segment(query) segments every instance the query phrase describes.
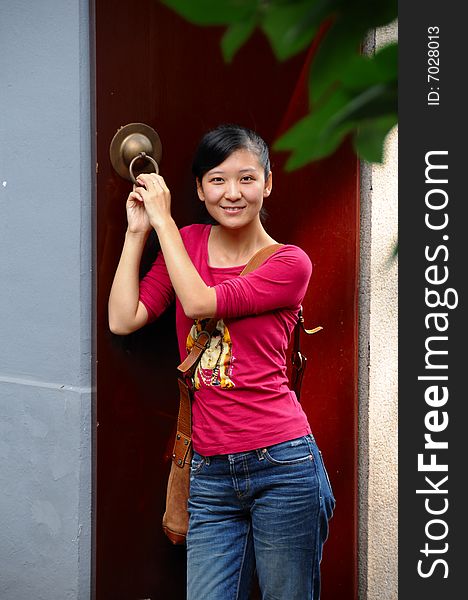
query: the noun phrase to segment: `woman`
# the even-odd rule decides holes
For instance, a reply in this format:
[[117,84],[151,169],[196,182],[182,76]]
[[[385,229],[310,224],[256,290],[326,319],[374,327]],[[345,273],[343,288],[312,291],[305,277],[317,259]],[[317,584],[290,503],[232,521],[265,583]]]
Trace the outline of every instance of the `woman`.
[[[286,371],[286,350],[311,274],[311,261],[299,247],[285,244],[252,273],[239,277],[244,266],[256,251],[275,243],[263,226],[261,216],[263,202],[272,192],[272,176],[267,145],[254,131],[235,125],[223,125],[207,133],[200,142],[193,164],[198,195],[216,225],[193,224],[179,231],[170,214],[170,191],[161,175],[141,174],[127,201],[128,230],[109,299],[109,321],[112,332],[126,335],[158,317],[176,296],[177,331],[181,358],[186,356],[203,319],[217,317],[217,329],[195,375],[195,397],[193,405],[193,451],[189,507],[190,519],[187,544],[188,600],[246,600],[255,568],[263,599],[300,600],[319,599],[321,550],[328,533],[328,520],[333,512],[334,500],[324,465],[306,417],[293,392],[289,389]],[[139,282],[139,265],[146,239],[153,227],[162,249],[148,274]]]

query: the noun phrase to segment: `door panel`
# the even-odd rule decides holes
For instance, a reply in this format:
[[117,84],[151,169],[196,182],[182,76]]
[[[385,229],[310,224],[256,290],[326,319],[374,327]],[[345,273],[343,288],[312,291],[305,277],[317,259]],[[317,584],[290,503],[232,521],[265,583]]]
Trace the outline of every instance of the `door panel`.
[[[130,122],[144,122],[158,130],[163,146],[161,170],[171,189],[176,223],[181,227],[199,219],[199,205],[190,171],[191,157],[203,131],[222,122],[239,122],[257,130],[270,143],[307,109],[305,75],[309,57],[307,51],[284,64],[277,63],[262,35],[256,34],[228,67],[223,63],[219,47],[221,29],[197,29],[154,0],[96,0],[97,153],[98,157],[97,238],[98,296],[97,303],[97,533],[96,550],[97,600],[185,598],[185,549],[172,547],[162,533],[161,524],[172,437],[177,415],[177,388],[175,368],[178,363],[173,309],[153,325],[126,337],[112,336],[107,327],[107,298],[122,246],[126,226],[125,201],[131,185],[114,173],[109,160],[109,143],[118,128]],[[282,169],[286,157],[273,153],[274,192],[267,202],[269,233],[278,240],[300,245],[311,257],[315,269],[304,304],[306,321],[310,326],[323,325],[324,331],[302,341],[309,363],[301,399],[326,461],[337,502],[323,561],[323,600],[350,600],[356,597],[357,314],[358,232],[358,163],[347,144],[331,158],[287,175]],[[157,250],[157,240],[151,237],[142,265],[142,273],[149,268]]]

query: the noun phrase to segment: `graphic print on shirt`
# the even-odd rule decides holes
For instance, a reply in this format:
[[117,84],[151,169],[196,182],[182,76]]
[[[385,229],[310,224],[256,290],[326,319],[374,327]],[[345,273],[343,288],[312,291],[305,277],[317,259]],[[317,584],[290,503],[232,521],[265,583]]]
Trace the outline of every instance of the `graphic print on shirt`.
[[[230,389],[236,386],[231,378],[233,361],[231,338],[227,327],[221,318],[217,323],[216,327],[212,334],[209,347],[205,350],[197,367],[194,377],[195,389],[200,389],[201,385],[208,386],[217,386],[223,389]],[[187,352],[190,352],[199,333],[203,330],[206,320],[196,320],[189,333],[186,344]]]

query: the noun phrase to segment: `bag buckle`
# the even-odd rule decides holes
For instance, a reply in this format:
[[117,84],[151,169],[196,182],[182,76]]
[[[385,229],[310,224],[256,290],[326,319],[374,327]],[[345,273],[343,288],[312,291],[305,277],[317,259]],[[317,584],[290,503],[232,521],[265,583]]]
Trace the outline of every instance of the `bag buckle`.
[[[211,341],[211,337],[212,337],[210,333],[204,329],[197,335],[196,341],[194,343],[197,347],[203,350],[209,347]],[[206,336],[206,340],[204,343],[199,341],[202,336]]]

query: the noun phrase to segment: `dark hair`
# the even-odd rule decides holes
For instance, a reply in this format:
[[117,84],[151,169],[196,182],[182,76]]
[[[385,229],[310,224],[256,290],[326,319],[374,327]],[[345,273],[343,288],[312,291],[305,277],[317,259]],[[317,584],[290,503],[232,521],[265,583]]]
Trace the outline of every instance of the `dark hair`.
[[[228,158],[234,152],[238,150],[249,150],[256,155],[260,164],[264,169],[265,181],[270,173],[270,162],[268,146],[261,136],[251,129],[235,124],[222,124],[207,132],[199,142],[192,164],[192,171],[194,175],[200,182],[205,174]],[[261,208],[260,217],[262,224],[267,220],[268,214],[264,207]],[[216,221],[210,215],[206,215],[206,220],[215,225]]]
[[265,179],[267,178],[270,171],[270,163],[268,147],[266,143],[255,131],[239,125],[233,124],[223,124],[209,131],[202,137],[195,154],[192,165],[192,171],[195,177],[201,181],[204,174],[227,159],[233,152],[243,149],[248,150],[257,155],[259,162],[264,169]]

